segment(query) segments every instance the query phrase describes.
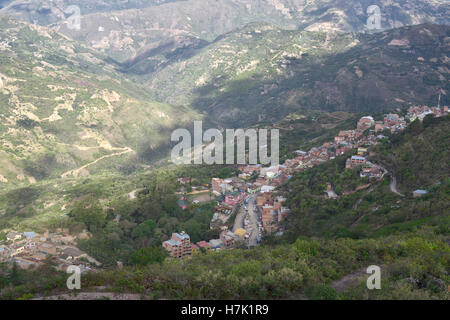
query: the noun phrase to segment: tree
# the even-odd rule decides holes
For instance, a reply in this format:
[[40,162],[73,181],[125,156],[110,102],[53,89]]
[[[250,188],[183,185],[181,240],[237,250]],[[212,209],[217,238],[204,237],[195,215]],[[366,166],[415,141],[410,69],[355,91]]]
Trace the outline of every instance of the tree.
[[88,195],[79,200],[75,203],[74,207],[70,213],[71,218],[72,216],[76,221],[83,222],[87,226],[90,231],[96,231],[103,226],[106,218],[106,212],[104,212],[98,200],[91,195]]
[[155,222],[150,219],[143,222],[136,227],[133,232],[133,236],[142,241],[142,245],[143,247],[150,237],[154,236],[154,232],[157,226]]
[[15,286],[20,285],[22,281],[22,278],[16,262],[14,260],[13,265],[11,272],[9,276],[9,281]]
[[131,264],[136,265],[146,265],[150,264],[159,263],[161,264],[168,255],[166,249],[165,251],[162,247],[158,247],[154,246],[152,247],[142,248],[138,250],[131,255],[130,260]]

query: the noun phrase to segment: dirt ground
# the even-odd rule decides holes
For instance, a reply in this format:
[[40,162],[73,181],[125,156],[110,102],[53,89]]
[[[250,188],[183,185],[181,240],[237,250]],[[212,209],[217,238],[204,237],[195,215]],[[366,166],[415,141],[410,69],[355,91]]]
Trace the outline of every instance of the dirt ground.
[[138,294],[122,294],[103,292],[81,292],[83,293],[71,294],[66,294],[56,295],[47,297],[43,297],[32,299],[35,300],[141,300],[141,296]]

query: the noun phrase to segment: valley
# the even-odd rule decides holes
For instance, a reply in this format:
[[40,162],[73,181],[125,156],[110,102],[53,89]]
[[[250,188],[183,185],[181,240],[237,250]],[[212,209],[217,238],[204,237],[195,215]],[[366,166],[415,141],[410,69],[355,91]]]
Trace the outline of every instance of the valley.
[[[0,0],[0,299],[135,300],[448,300],[450,253],[449,244],[450,182],[449,178],[450,3],[436,0],[126,0],[79,0]],[[199,149],[222,152],[220,141],[227,129],[243,128],[246,164],[207,164],[205,153],[200,164],[178,164],[170,153],[178,142],[171,136],[177,128],[196,140],[194,121],[202,121],[203,130],[214,129],[213,140],[203,137]],[[274,167],[251,163],[251,152],[257,152],[257,162],[276,143],[244,138],[252,129],[259,135],[263,130],[279,130],[279,160]],[[368,265],[382,268],[382,290],[371,290],[366,283]],[[68,267],[80,268],[82,288],[74,291],[67,288]]]

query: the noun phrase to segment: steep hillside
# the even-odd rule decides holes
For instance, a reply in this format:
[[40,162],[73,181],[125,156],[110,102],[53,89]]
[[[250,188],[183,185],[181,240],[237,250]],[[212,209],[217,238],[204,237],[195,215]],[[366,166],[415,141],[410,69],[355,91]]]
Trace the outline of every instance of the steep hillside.
[[376,148],[373,160],[384,164],[395,175],[400,189],[407,193],[413,190],[426,188],[443,181],[449,176],[450,170],[450,165],[447,159],[450,159],[450,118],[436,118],[430,117],[425,119],[423,123],[418,120],[412,124],[406,133],[392,138],[392,142],[387,141]]
[[32,183],[36,180],[50,177],[86,175],[90,173],[90,164],[96,164],[98,159],[118,159],[150,147],[157,147],[162,141],[167,142],[171,128],[179,125],[185,120],[195,118],[196,114],[187,109],[180,107],[175,108],[169,105],[152,101],[144,88],[120,77],[114,70],[114,66],[105,62],[102,55],[53,31],[38,26],[25,24],[5,16],[0,16],[0,166],[0,184],[8,184]]
[[[212,119],[227,125],[243,126],[260,121],[275,121],[286,115],[299,109],[319,109],[331,111],[369,112],[392,109],[411,103],[427,103],[435,105],[437,100],[436,90],[440,87],[448,90],[450,35],[450,26],[424,25],[408,27],[371,34],[339,34],[301,31],[286,31],[267,24],[253,24],[229,34],[200,50],[189,59],[173,64],[154,74],[149,79],[149,85],[157,99],[176,104],[188,104],[197,109],[208,112]],[[445,95],[443,104],[447,103]]]
[[[360,168],[345,169],[345,161],[349,154],[307,170],[299,174],[286,185],[289,204],[293,211],[286,224],[287,231],[285,236],[286,240],[294,241],[300,236],[314,236],[338,238],[345,237],[360,238],[385,236],[397,233],[415,232],[423,226],[431,226],[440,230],[442,234],[447,234],[450,226],[450,172],[447,161],[440,161],[448,158],[449,125],[450,117],[436,119],[425,128],[417,128],[414,123],[401,135],[393,138],[393,142],[378,145],[372,150],[371,161],[388,165],[394,169],[391,176],[387,175],[382,181],[370,181],[366,178],[360,178],[359,174]],[[392,192],[390,184],[393,175],[400,181],[404,198]],[[328,199],[324,195],[327,183],[330,183],[338,195],[338,199]],[[419,187],[428,190],[429,195],[419,198],[413,198],[412,192]]]

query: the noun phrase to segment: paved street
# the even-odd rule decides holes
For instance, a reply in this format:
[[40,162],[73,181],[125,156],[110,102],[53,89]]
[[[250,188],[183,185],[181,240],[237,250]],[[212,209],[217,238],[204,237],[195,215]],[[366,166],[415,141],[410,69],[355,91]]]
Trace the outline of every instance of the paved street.
[[258,228],[258,224],[257,209],[255,204],[256,198],[255,194],[251,196],[249,196],[248,211],[249,215],[249,221],[253,228],[249,238],[249,246],[256,246],[257,244]]

